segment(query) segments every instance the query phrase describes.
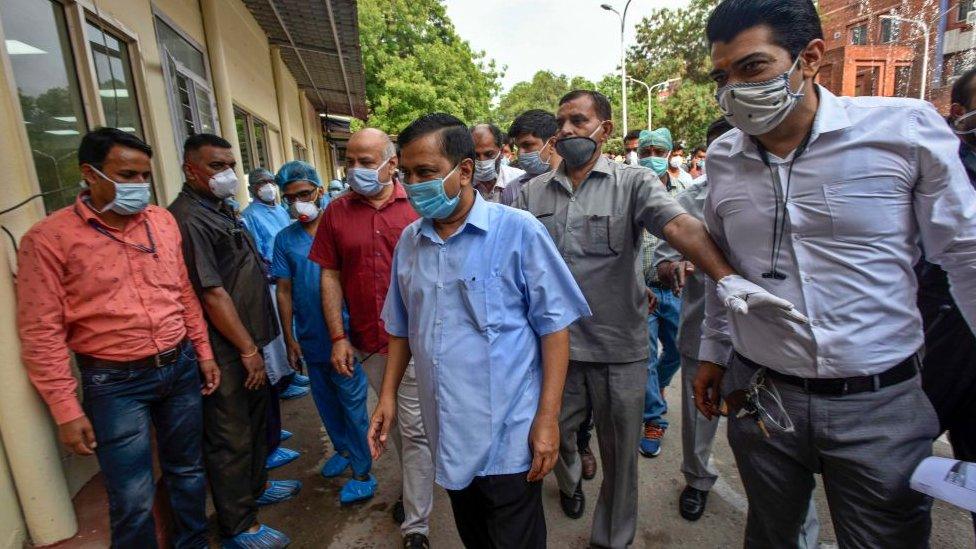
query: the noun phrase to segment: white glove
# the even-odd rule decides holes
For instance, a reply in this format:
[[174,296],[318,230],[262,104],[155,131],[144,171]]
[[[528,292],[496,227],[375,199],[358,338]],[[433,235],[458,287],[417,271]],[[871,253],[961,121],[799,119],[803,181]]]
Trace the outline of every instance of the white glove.
[[749,313],[750,309],[760,309],[767,308],[778,309],[784,313],[788,318],[801,324],[807,324],[810,320],[797,310],[793,304],[768,292],[759,286],[738,275],[734,274],[723,277],[718,281],[716,290],[721,302],[732,312],[744,315]]

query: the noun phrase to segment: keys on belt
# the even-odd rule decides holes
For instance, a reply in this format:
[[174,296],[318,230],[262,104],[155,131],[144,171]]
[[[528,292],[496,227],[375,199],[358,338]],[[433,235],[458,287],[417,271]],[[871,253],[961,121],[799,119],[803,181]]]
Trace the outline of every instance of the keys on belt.
[[186,342],[182,342],[174,348],[158,354],[129,361],[116,361],[106,360],[82,354],[77,354],[76,359],[79,367],[84,368],[132,369],[138,369],[161,368],[176,363],[179,358],[182,349]]

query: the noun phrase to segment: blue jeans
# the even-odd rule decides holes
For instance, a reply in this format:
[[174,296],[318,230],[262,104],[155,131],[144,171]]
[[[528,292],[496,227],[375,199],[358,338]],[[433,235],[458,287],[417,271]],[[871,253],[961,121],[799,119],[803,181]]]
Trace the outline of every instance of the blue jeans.
[[202,404],[200,376],[196,356],[191,345],[183,343],[177,362],[164,367],[133,370],[101,368],[83,368],[81,372],[84,410],[93,426],[97,443],[96,453],[108,493],[113,547],[124,548],[156,547],[155,525],[152,514],[155,491],[152,466],[151,427],[155,427],[158,455],[175,522],[173,545],[177,548],[207,547],[206,482],[202,457]]
[[356,476],[362,477],[370,472],[372,461],[367,442],[367,435],[369,423],[367,408],[368,381],[362,366],[356,361],[352,377],[346,377],[335,371],[331,364],[323,363],[308,363],[308,370],[312,396],[322,421],[337,453],[346,456],[350,461],[353,472]]
[[[677,335],[680,318],[681,300],[670,291],[652,288],[658,300],[658,305],[654,313],[648,316],[648,321],[651,353],[648,366],[649,372],[645,395],[644,422],[654,423],[663,428],[667,428],[668,422],[662,417],[667,411],[667,404],[661,393],[661,387],[666,387],[680,367],[680,355],[677,348]],[[659,339],[663,349],[661,355],[656,351]]]

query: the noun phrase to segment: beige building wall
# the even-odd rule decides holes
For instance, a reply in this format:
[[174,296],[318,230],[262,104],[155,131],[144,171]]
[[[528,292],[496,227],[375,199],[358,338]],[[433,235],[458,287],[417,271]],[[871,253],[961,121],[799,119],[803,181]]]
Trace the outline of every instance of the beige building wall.
[[[156,35],[155,18],[158,14],[202,49],[210,64],[211,84],[216,88],[201,3],[214,3],[220,14],[219,28],[234,30],[220,33],[230,101],[267,123],[271,158],[276,169],[291,155],[292,139],[303,146],[325,182],[334,177],[334,170],[318,115],[288,70],[281,71],[276,90],[270,45],[257,23],[241,0],[97,0],[97,10],[92,0],[65,0],[68,9],[84,9],[88,17],[100,16],[109,29],[133,39],[130,50],[144,133],[154,150],[154,181],[160,204],[166,205],[176,197],[183,183],[181,155],[170,109],[169,91]],[[50,544],[74,535],[77,528],[70,497],[98,470],[95,458],[79,458],[66,452],[57,442],[56,429],[46,409],[29,382],[20,360],[14,311],[16,257],[10,242],[0,234],[0,351],[0,422],[0,548],[20,547],[26,534],[35,544]],[[0,151],[0,172],[5,174],[5,192],[0,208],[17,203],[40,191],[9,63],[4,50],[0,49]],[[45,215],[39,199],[0,219],[17,239]],[[286,139],[281,130],[283,117],[287,117],[291,135]],[[237,136],[223,132],[225,138],[236,144]],[[222,119],[217,127],[233,127]]]

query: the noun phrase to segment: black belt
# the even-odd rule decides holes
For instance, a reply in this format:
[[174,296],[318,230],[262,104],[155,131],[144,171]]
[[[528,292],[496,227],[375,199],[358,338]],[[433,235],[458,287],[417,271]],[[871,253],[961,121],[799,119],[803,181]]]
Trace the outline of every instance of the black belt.
[[658,281],[655,281],[650,283],[650,287],[655,289],[664,290],[671,290],[671,287],[662,283]]
[[129,361],[114,361],[101,359],[87,355],[81,354],[76,354],[76,359],[79,367],[84,368],[132,369],[138,369],[161,368],[175,363],[179,360],[180,353],[186,342],[185,340],[175,347],[161,353],[142,358]]
[[[806,378],[785,374],[766,368],[766,374],[772,379],[802,388],[806,392],[816,394],[838,396],[874,391],[909,380],[916,376],[919,370],[916,354],[913,354],[900,363],[883,372],[873,375],[849,377],[845,378]],[[743,363],[754,368],[765,368],[765,367],[737,353],[735,358]]]

